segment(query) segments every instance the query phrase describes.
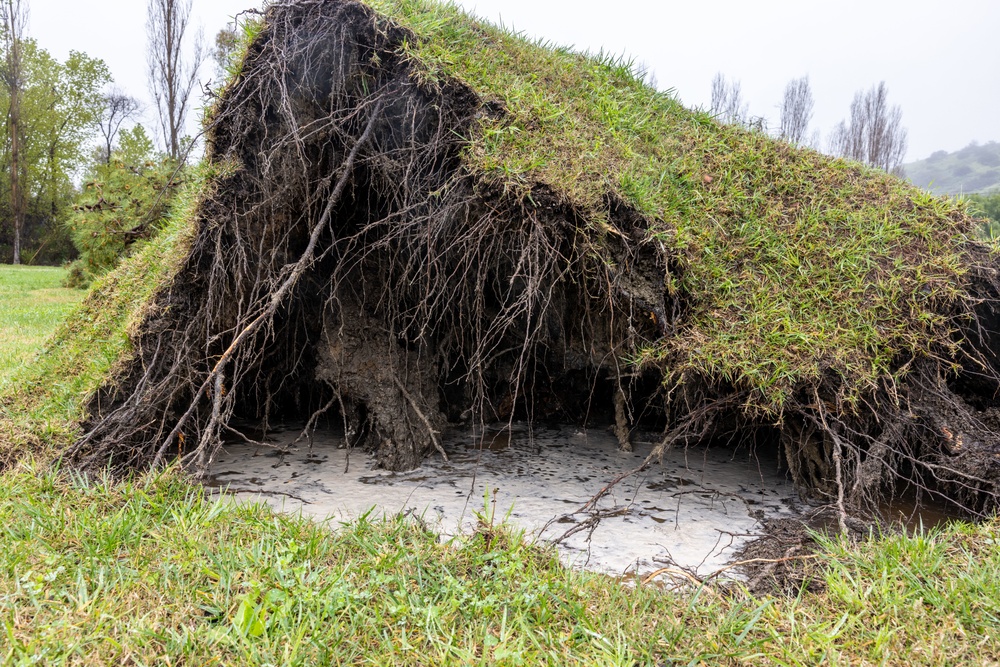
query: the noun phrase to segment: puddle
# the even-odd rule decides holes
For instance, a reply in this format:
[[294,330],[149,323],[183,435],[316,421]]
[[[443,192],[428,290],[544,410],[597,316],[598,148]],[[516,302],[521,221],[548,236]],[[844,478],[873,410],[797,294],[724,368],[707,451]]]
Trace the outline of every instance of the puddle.
[[[512,429],[487,429],[485,433],[453,433],[443,439],[450,461],[432,457],[416,470],[399,474],[373,469],[362,452],[351,452],[349,462],[342,438],[334,433],[316,432],[311,447],[304,441],[287,453],[245,443],[227,445],[213,464],[211,485],[228,489],[237,497],[262,499],[280,511],[299,512],[316,518],[348,521],[374,508],[379,513],[417,512],[431,526],[447,536],[472,529],[489,489],[491,510],[499,521],[505,517],[540,540],[555,540],[589,516],[574,513],[619,474],[637,467],[652,449],[654,436],[640,437],[633,453],[618,452],[616,438],[604,431],[584,431],[575,427],[529,429],[517,423]],[[629,572],[646,573],[672,562],[705,575],[727,564],[744,544],[760,534],[761,526],[750,512],[762,511],[766,517],[795,517],[802,506],[791,484],[777,470],[777,460],[758,459],[745,450],[721,448],[669,452],[662,463],[617,485],[597,508],[612,516],[603,519],[592,529],[573,534],[558,546],[566,565],[618,575]],[[269,444],[288,447],[298,434],[295,428],[269,435]]]
[[937,528],[941,528],[954,521],[966,521],[970,519],[970,514],[934,495],[927,493],[918,494],[913,488],[906,488],[897,496],[889,500],[882,500],[879,504],[879,511],[886,520],[895,524],[911,535]]

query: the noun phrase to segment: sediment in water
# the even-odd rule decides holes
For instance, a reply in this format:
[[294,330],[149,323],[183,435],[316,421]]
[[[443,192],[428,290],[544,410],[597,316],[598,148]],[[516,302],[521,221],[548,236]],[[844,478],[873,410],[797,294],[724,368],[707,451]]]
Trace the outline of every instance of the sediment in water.
[[367,515],[375,518],[406,513],[444,536],[454,536],[504,522],[542,544],[555,540],[565,564],[618,576],[645,576],[662,567],[687,568],[696,576],[706,576],[722,567],[761,531],[759,519],[798,518],[809,508],[798,501],[793,486],[777,470],[774,457],[761,459],[747,449],[735,452],[720,448],[690,456],[677,449],[667,453],[662,466],[626,480],[591,511],[577,512],[613,476],[636,467],[659,442],[658,434],[636,433],[634,452],[618,451],[614,436],[604,429],[586,430],[573,426],[528,428],[526,424],[502,424],[497,430],[454,429],[441,439],[450,459],[431,458],[419,469],[405,473],[373,469],[362,456],[352,456],[337,428],[320,428],[309,441],[294,442],[302,426],[276,428],[266,448],[233,439],[224,446],[210,472],[209,485],[239,500],[264,500],[276,509],[336,523]]

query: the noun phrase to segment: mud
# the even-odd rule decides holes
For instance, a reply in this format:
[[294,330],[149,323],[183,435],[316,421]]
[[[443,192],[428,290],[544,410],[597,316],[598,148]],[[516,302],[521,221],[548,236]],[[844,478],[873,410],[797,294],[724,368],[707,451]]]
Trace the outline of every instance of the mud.
[[[615,436],[606,430],[584,430],[573,426],[530,429],[520,422],[511,428],[491,428],[482,433],[457,430],[442,439],[450,461],[434,456],[419,469],[401,474],[373,468],[373,460],[358,451],[347,452],[342,434],[330,431],[316,433],[311,447],[305,442],[291,446],[300,430],[291,429],[272,434],[269,444],[287,451],[248,444],[227,444],[212,468],[210,484],[242,498],[261,498],[278,510],[344,522],[374,509],[375,515],[413,512],[445,536],[472,529],[483,512],[499,522],[505,518],[541,541],[554,541],[592,515],[575,512],[617,475],[638,466],[653,447],[655,434],[639,434],[633,441],[634,452],[619,452]],[[610,574],[647,573],[670,563],[705,576],[728,563],[744,545],[763,534],[760,517],[795,519],[805,509],[791,484],[777,471],[777,459],[759,459],[746,450],[720,448],[671,450],[662,463],[618,485],[596,509],[613,515],[559,543],[558,548],[565,564]]]

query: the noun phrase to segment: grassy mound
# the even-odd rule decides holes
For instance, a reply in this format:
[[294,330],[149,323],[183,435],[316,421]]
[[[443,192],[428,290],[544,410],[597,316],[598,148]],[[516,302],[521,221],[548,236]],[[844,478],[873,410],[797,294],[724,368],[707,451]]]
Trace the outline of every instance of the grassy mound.
[[846,507],[891,492],[903,479],[981,511],[998,495],[997,456],[996,264],[992,250],[971,238],[975,223],[960,205],[934,197],[891,176],[725,125],[648,87],[622,62],[536,43],[472,19],[455,8],[421,0],[330,1],[275,4],[251,32],[246,57],[218,102],[210,122],[210,178],[190,218],[195,234],[170,272],[135,261],[118,275],[150,288],[117,323],[141,314],[115,365],[105,365],[107,380],[89,403],[85,432],[68,453],[80,465],[157,466],[175,457],[203,471],[236,417],[258,420],[333,417],[355,445],[371,450],[386,468],[411,467],[437,448],[439,430],[468,419],[614,420],[623,448],[631,428],[643,420],[665,427],[662,448],[738,437],[781,448],[790,472],[802,487]]
[[590,57],[536,43],[477,22],[452,7],[417,2],[373,2],[373,6],[415,32],[418,40],[406,50],[429,80],[461,79],[483,100],[504,106],[508,114],[481,122],[466,152],[471,168],[497,187],[527,199],[539,187],[551,189],[562,203],[579,212],[597,235],[617,234],[609,204],[620,203],[642,216],[643,239],[677,264],[662,287],[683,299],[687,312],[675,331],[639,349],[641,358],[664,363],[675,376],[693,372],[747,391],[746,408],[777,415],[802,384],[819,382],[828,374],[838,376],[850,398],[869,392],[903,355],[929,355],[937,347],[951,347],[954,322],[947,316],[948,306],[967,299],[962,280],[978,261],[966,246],[971,221],[958,205],[913,188],[885,173],[792,147],[761,134],[717,123],[706,114],[687,110],[672,95],[647,88],[626,62]]

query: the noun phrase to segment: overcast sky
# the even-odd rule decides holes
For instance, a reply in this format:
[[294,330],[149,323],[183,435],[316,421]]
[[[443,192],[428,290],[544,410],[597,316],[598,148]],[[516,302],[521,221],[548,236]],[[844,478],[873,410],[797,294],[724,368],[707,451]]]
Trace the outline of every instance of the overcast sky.
[[[794,0],[715,0],[711,2],[677,2],[670,0],[460,0],[460,4],[482,16],[538,37],[592,51],[603,49],[645,63],[654,73],[660,88],[672,88],[687,106],[708,106],[712,76],[718,71],[740,81],[752,114],[768,117],[776,125],[783,87],[790,79],[809,74],[817,106],[812,127],[821,130],[823,148],[831,128],[846,115],[854,92],[885,80],[891,103],[900,105],[909,135],[908,161],[924,158],[937,149],[956,150],[974,141],[1000,140],[1000,0],[907,1],[869,0],[810,1]],[[119,85],[134,96],[147,99],[145,56],[145,2],[141,0],[30,0],[30,35],[61,60],[74,48],[106,61]],[[259,5],[256,0],[194,0],[194,25],[202,27],[209,42],[237,11]],[[153,127],[151,112],[146,126]]]

